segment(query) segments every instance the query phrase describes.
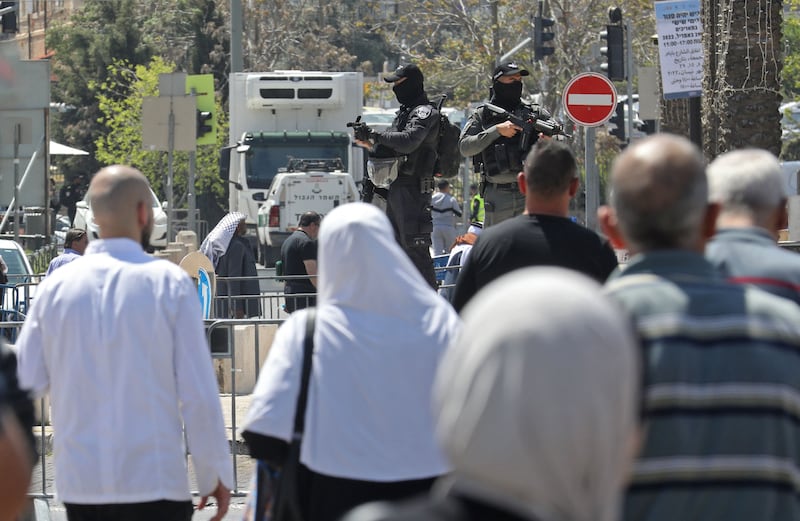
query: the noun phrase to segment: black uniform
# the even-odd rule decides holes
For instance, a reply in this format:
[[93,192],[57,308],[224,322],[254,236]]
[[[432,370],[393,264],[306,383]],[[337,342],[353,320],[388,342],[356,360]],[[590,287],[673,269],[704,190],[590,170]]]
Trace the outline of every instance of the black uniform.
[[430,252],[432,225],[430,209],[439,134],[439,112],[429,101],[422,87],[422,74],[414,65],[408,65],[397,69],[396,74],[407,74],[405,81],[396,85],[394,89],[401,106],[390,128],[383,132],[371,134],[371,139],[376,144],[369,155],[378,158],[398,157],[400,163],[397,177],[386,191],[374,191],[387,199],[386,211],[395,231],[397,240],[427,281],[436,288],[436,281]]
[[[481,191],[485,205],[485,226],[487,227],[522,213],[524,209],[524,196],[519,192],[516,181],[517,175],[523,168],[523,163],[529,151],[538,140],[538,131],[528,137],[526,146],[521,148],[522,132],[517,132],[513,137],[503,137],[495,126],[507,120],[506,116],[498,114],[481,105],[469,117],[459,141],[460,152],[466,157],[472,157],[475,171],[481,174]],[[529,72],[513,63],[499,65],[494,71],[490,102],[519,118],[526,121],[533,119],[552,119],[548,111],[536,105],[531,105],[521,101],[522,82],[504,83],[499,79],[503,76],[528,76]]]

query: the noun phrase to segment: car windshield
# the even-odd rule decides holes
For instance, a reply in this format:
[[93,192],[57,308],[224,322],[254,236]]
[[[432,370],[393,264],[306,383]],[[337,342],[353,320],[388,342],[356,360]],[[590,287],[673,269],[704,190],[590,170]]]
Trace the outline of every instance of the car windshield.
[[285,145],[281,143],[275,143],[268,146],[252,146],[246,154],[246,176],[248,187],[260,189],[269,188],[279,169],[288,165],[290,159],[294,158],[319,159],[341,159],[345,169],[347,168],[347,146],[336,146],[325,144],[317,144],[313,143]]
[[391,124],[395,118],[394,114],[386,113],[365,113],[362,117],[362,122],[367,123],[382,123]]
[[8,268],[9,281],[13,283],[25,282],[27,279],[19,275],[29,275],[28,271],[20,250],[12,248],[4,248],[0,247],[0,254]]

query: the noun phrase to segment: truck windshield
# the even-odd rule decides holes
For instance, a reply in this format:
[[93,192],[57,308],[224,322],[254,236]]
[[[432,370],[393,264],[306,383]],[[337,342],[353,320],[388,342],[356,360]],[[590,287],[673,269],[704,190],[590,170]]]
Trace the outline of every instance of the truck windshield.
[[288,144],[251,145],[250,149],[245,153],[245,171],[248,188],[261,189],[269,188],[279,168],[286,167],[290,159],[296,158],[315,159],[329,159],[340,158],[346,171],[348,167],[347,147],[316,144],[310,143],[302,147],[295,143]]

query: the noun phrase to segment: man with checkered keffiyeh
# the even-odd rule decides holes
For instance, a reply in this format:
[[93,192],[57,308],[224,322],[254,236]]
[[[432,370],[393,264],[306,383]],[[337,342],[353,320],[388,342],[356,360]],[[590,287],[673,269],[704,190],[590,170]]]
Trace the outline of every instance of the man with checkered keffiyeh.
[[[260,295],[260,289],[257,274],[255,256],[249,243],[243,236],[247,230],[244,213],[232,212],[223,217],[202,243],[200,249],[211,261],[214,266],[217,277],[228,277],[232,278],[249,277],[248,279],[234,280],[217,280],[217,296]],[[237,318],[256,317],[260,315],[259,298],[218,299],[215,312],[217,318]]]

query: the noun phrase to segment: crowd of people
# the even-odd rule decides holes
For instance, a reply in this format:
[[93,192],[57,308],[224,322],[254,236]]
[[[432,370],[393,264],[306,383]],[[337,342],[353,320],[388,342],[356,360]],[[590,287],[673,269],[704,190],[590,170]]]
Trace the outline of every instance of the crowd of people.
[[[482,179],[463,213],[486,218],[452,241],[462,267],[448,300],[431,284],[431,202],[443,214],[461,213],[440,183],[436,197],[416,172],[433,169],[427,138],[439,123],[426,99],[420,69],[406,64],[388,76],[403,107],[393,128],[360,136],[359,144],[386,158],[393,147],[406,155],[398,165],[398,183],[372,193],[387,204],[349,203],[324,216],[308,212],[282,254],[286,276],[309,283],[286,294],[317,293],[313,308],[298,305],[277,331],[240,433],[254,459],[292,478],[300,517],[306,521],[496,520],[505,521],[800,520],[800,257],[777,246],[777,230],[786,225],[786,195],[777,159],[760,150],[730,151],[707,165],[699,148],[683,137],[659,133],[631,144],[612,163],[607,204],[598,211],[602,235],[573,222],[566,212],[580,185],[575,157],[568,144],[540,135],[522,155],[519,148],[520,128],[482,111],[464,127],[462,152],[479,156]],[[154,224],[147,180],[138,170],[117,164],[99,171],[88,188],[101,237],[43,279],[16,344],[18,364],[0,348],[0,519],[19,508],[19,495],[34,456],[23,435],[31,419],[25,396],[50,393],[55,440],[56,487],[70,519],[190,519],[193,511],[185,453],[190,452],[203,508],[211,496],[217,500],[216,521],[226,514],[233,479],[225,430],[197,295],[189,276],[171,263],[148,256],[142,247]],[[253,254],[243,238],[243,214],[232,213],[222,220],[200,247],[218,269],[248,277]],[[499,66],[493,77],[491,102],[509,111],[547,111],[519,105],[521,78],[529,73],[512,63]],[[231,300],[223,316],[251,317],[247,297]],[[628,250],[631,260],[619,267],[614,248]]]

